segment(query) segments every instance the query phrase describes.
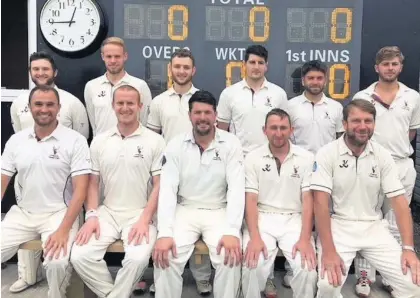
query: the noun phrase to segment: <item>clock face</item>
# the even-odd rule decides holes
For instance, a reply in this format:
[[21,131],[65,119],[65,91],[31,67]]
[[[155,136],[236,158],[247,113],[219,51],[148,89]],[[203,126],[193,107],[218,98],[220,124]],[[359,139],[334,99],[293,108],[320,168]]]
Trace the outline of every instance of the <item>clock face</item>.
[[65,52],[76,52],[85,49],[94,42],[96,38],[100,33],[103,15],[101,10],[93,0],[48,0],[44,5],[40,15],[40,25],[41,31],[44,37],[49,44],[59,50]]

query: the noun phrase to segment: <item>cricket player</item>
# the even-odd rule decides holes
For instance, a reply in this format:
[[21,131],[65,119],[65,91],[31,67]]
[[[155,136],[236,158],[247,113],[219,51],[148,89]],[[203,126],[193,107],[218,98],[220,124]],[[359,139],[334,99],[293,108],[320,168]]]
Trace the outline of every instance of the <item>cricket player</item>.
[[35,122],[34,126],[23,130],[13,135],[7,142],[2,158],[2,173],[1,189],[3,197],[12,176],[18,171],[17,179],[20,193],[16,204],[8,212],[2,223],[1,229],[2,237],[1,254],[3,263],[11,258],[18,250],[20,244],[40,237],[44,250],[44,266],[49,287],[48,297],[55,298],[64,297],[70,279],[71,269],[69,262],[70,250],[79,226],[78,216],[87,195],[88,175],[91,171],[90,154],[86,139],[81,134],[58,123],[57,118],[60,108],[60,100],[58,91],[53,87],[46,85],[40,85],[32,89],[29,95],[29,108]]
[[[374,105],[366,100],[354,99],[343,109],[343,121],[345,134],[337,140],[326,145],[318,151],[314,165],[310,188],[314,191],[314,205],[316,224],[319,235],[317,244],[318,254],[318,265],[320,277],[318,281],[318,298],[330,298],[343,297],[340,293],[350,266],[357,253],[378,269],[394,290],[394,297],[414,298],[420,297],[420,264],[415,252],[413,240],[413,223],[404,188],[398,176],[398,169],[389,151],[379,144],[370,140],[374,132],[376,112]],[[391,201],[402,240],[402,247],[388,230],[388,222],[383,218],[382,207],[384,200],[382,193]],[[331,218],[328,203],[332,195],[333,211]]]
[[[89,137],[89,125],[86,110],[81,101],[70,93],[57,87],[55,82],[58,72],[56,64],[53,58],[50,54],[41,51],[32,53],[29,58],[29,74],[36,87],[37,86],[47,85],[55,88],[59,92],[61,106],[60,111],[57,117],[59,123],[78,132],[87,138]],[[40,265],[41,251],[33,251],[18,249],[18,271],[19,279],[9,288],[10,292],[15,293],[22,291],[42,280],[42,269]],[[12,125],[15,133],[30,127],[34,127],[34,120],[30,111],[29,104],[29,92],[22,94],[12,102],[10,113],[12,121]],[[14,187],[16,197],[20,196],[19,188],[16,178]]]
[[245,160],[246,188],[246,206],[245,211],[246,225],[243,238],[245,252],[242,279],[242,287],[245,298],[260,298],[260,292],[264,290],[269,275],[277,254],[279,247],[293,268],[294,276],[291,282],[294,297],[305,298],[313,298],[316,293],[317,274],[316,269],[316,259],[312,234],[313,220],[313,199],[310,189],[310,179],[314,158],[312,153],[291,143],[290,138],[293,131],[289,116],[285,111],[275,108],[267,114],[264,130],[268,143],[249,153]]
[[[150,113],[148,117],[148,127],[158,133],[161,133],[167,143],[178,134],[188,132],[192,130],[192,126],[188,114],[188,102],[191,97],[198,89],[193,86],[192,79],[196,71],[195,60],[191,52],[187,49],[179,49],[172,54],[170,62],[170,73],[172,74],[173,86],[163,93],[154,98],[150,106]],[[203,262],[200,264],[195,264],[195,260],[192,256],[189,261],[189,266],[196,283],[198,293],[203,295],[211,293],[212,287],[210,282],[211,272],[211,265],[209,256],[203,256]],[[155,292],[155,287],[153,283],[149,290],[153,293]],[[138,285],[137,289],[143,289],[143,282]]]
[[156,286],[156,298],[180,298],[182,294],[182,274],[186,263],[193,253],[195,243],[201,236],[208,247],[211,261],[216,270],[214,284],[214,298],[234,297],[238,294],[241,275],[239,266],[241,262],[241,227],[243,218],[245,199],[245,182],[243,162],[243,152],[239,140],[234,135],[215,128],[216,116],[216,99],[208,91],[196,91],[189,100],[189,114],[193,129],[176,137],[169,142],[164,153],[158,209],[158,237],[153,254],[154,266],[154,278]]
[[[404,188],[406,200],[410,205],[416,178],[416,171],[414,167],[414,163],[410,156],[414,151],[411,145],[411,141],[415,138],[417,129],[420,127],[420,97],[419,93],[399,82],[398,77],[402,70],[404,57],[399,48],[387,46],[379,50],[376,56],[376,60],[375,69],[380,79],[364,90],[357,93],[354,98],[359,98],[364,99],[370,102],[375,106],[377,117],[375,128],[372,140],[377,142],[386,148],[391,154],[397,166],[399,177]],[[370,283],[375,282],[376,272],[364,258],[356,258],[356,274],[358,278],[358,282],[356,286],[356,292],[362,297],[367,297],[370,292]],[[389,229],[400,244],[401,242],[401,237],[398,229],[396,217],[390,200],[385,199],[383,209],[384,217],[389,221]],[[385,277],[382,281],[385,289],[394,296],[393,289]]]
[[[243,149],[244,156],[245,155],[265,143],[266,139],[262,129],[264,126],[265,118],[268,112],[274,108],[287,109],[288,102],[286,92],[280,87],[268,81],[265,76],[268,68],[268,52],[265,47],[258,45],[251,45],[246,50],[244,60],[245,78],[241,81],[223,90],[220,96],[217,110],[218,114],[217,119],[217,124],[218,128],[228,131],[229,130],[233,133],[240,139]],[[265,292],[267,296],[276,296],[276,289],[274,283],[274,265]]]
[[[92,174],[90,178],[87,204],[86,221],[79,232],[72,252],[71,261],[75,269],[86,284],[94,293],[100,297],[128,298],[137,282],[139,281],[148,265],[157,234],[154,216],[157,208],[162,160],[162,155],[165,145],[164,138],[140,124],[137,116],[142,106],[140,90],[128,85],[121,85],[114,90],[112,105],[118,120],[116,127],[96,136],[91,144],[92,166]],[[109,245],[121,238],[124,244],[125,256],[120,269],[114,282],[103,258]],[[103,180],[105,198],[103,205],[99,206],[99,180]],[[149,180],[152,180],[152,191],[148,190]]]
[[107,70],[105,74],[88,82],[85,87],[84,94],[85,101],[88,115],[94,136],[117,126],[117,119],[113,110],[112,103],[112,95],[114,90],[119,86],[123,84],[129,84],[140,90],[143,106],[142,110],[139,113],[139,118],[143,126],[147,125],[147,117],[152,96],[149,88],[147,84],[144,80],[131,76],[125,71],[124,67],[128,57],[124,41],[118,37],[109,37],[103,41],[101,48],[101,56]]

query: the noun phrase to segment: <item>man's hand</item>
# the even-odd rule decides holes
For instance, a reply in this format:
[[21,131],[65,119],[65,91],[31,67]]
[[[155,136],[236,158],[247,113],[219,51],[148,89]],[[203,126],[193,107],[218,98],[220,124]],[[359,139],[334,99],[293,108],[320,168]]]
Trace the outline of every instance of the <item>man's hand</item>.
[[128,238],[128,242],[129,246],[134,240],[134,245],[138,245],[142,244],[143,236],[146,240],[147,245],[149,242],[149,223],[151,222],[144,220],[141,216],[140,218],[132,227],[129,233]]
[[219,242],[217,248],[217,254],[220,255],[222,247],[226,248],[225,249],[225,253],[224,264],[228,266],[228,263],[231,268],[235,265],[235,259],[236,261],[236,266],[239,266],[241,263],[242,256],[241,252],[240,241],[238,237],[228,235],[224,235]]
[[260,253],[262,252],[265,259],[266,261],[268,258],[268,254],[266,246],[261,237],[253,237],[255,238],[251,238],[247,245],[244,258],[245,265],[249,268],[256,268],[258,264],[258,261]]
[[169,263],[168,256],[169,250],[172,250],[172,253],[175,258],[177,257],[176,245],[172,237],[165,237],[161,238],[156,241],[153,253],[153,259],[156,265],[161,268],[164,269],[169,267]]
[[64,230],[59,228],[53,233],[49,236],[45,244],[44,253],[44,258],[48,258],[51,260],[54,256],[57,260],[60,256],[62,248],[64,252],[63,256],[67,256],[67,246],[69,235],[69,231]]
[[403,252],[401,258],[402,272],[403,270],[404,275],[406,275],[409,267],[411,269],[412,281],[415,284],[420,286],[420,264],[419,260],[414,252],[407,250],[403,250]]
[[342,285],[342,275],[348,274],[343,261],[340,257],[337,252],[332,252],[330,253],[323,253],[321,263],[322,263],[321,274],[321,278],[324,279],[325,275],[325,271],[327,271],[328,280],[330,284],[331,284],[335,287]]
[[76,245],[77,245],[81,246],[88,243],[93,233],[95,233],[95,238],[98,240],[100,236],[100,226],[99,222],[98,217],[91,217],[87,219],[87,220],[79,231],[76,236],[76,241],[75,239]]
[[295,259],[297,253],[299,250],[301,257],[301,265],[302,269],[305,268],[305,262],[306,260],[308,270],[310,271],[315,270],[316,266],[316,259],[315,252],[314,248],[309,240],[307,240],[299,239],[299,240],[294,246],[292,252],[292,258]]

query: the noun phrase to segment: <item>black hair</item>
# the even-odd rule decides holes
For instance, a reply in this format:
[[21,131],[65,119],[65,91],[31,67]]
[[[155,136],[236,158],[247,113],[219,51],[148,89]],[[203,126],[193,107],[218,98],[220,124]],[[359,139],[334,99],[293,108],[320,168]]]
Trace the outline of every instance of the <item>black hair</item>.
[[209,91],[199,90],[193,94],[189,100],[189,111],[191,112],[193,107],[193,103],[195,102],[204,103],[212,106],[214,111],[216,111],[217,102],[216,101],[215,97]]
[[301,69],[302,75],[303,78],[308,72],[313,71],[319,71],[323,73],[325,76],[327,73],[327,67],[325,63],[319,60],[314,60],[306,62],[302,67],[302,71]]
[[195,66],[195,61],[194,56],[193,56],[191,51],[185,48],[181,49],[178,49],[176,50],[172,53],[170,61],[172,62],[175,57],[184,58],[190,58],[192,61],[193,66]]
[[282,119],[286,117],[288,120],[288,121],[291,128],[291,120],[289,115],[285,110],[278,108],[274,108],[269,112],[267,113],[265,121],[265,127],[267,124],[268,118],[271,116],[275,115],[281,118]]
[[266,48],[264,46],[260,45],[250,45],[246,50],[244,60],[246,63],[249,59],[249,56],[252,54],[260,57],[264,59],[265,62],[269,61],[268,60],[268,52]]
[[34,61],[44,59],[50,62],[50,63],[54,73],[57,69],[54,59],[50,54],[44,51],[39,51],[41,52],[35,52],[30,55],[29,62],[29,71],[31,67],[31,63]]
[[36,86],[30,91],[29,98],[29,103],[30,105],[35,92],[40,91],[45,93],[48,92],[53,92],[57,99],[59,105],[60,103],[60,99],[58,91],[53,87],[52,86],[44,85],[39,85],[41,86]]

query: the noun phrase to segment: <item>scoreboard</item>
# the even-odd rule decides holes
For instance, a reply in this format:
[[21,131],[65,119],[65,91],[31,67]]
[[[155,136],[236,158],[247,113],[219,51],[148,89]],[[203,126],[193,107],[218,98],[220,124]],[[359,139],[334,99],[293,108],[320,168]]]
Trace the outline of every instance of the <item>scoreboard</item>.
[[155,96],[171,86],[171,79],[168,64],[172,52],[179,48],[187,48],[191,50],[196,60],[197,71],[194,80],[194,85],[198,88],[212,91],[217,97],[224,88],[239,81],[245,74],[242,65],[246,48],[253,44],[263,44],[269,51],[267,79],[284,88],[290,98],[301,93],[300,67],[307,61],[317,59],[325,62],[328,66],[328,81],[325,92],[334,99],[344,103],[359,90],[363,0],[173,0],[114,0],[114,35],[123,38],[126,42],[129,58],[126,68],[128,72],[146,80]]

